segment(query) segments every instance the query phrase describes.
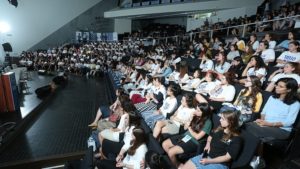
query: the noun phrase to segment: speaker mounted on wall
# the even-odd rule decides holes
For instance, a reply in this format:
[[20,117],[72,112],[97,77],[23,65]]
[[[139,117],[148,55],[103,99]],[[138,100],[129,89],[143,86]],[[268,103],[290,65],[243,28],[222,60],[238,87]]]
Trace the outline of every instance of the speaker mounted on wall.
[[6,42],[8,43],[3,43],[2,45],[5,52],[12,52],[12,48],[10,44],[11,43]]

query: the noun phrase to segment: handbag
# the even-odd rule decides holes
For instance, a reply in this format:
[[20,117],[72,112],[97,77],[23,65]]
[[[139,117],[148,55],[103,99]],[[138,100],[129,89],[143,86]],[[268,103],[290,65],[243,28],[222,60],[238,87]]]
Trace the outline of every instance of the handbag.
[[118,114],[114,113],[113,114],[113,110],[110,114],[109,119],[109,121],[113,122],[117,122],[119,120],[120,116]]

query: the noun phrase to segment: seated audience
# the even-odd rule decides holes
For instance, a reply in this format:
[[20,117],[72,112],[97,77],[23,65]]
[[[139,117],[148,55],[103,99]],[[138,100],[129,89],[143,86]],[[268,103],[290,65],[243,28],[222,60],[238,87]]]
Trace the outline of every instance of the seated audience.
[[167,90],[167,93],[168,97],[163,101],[163,105],[157,110],[150,110],[142,112],[141,111],[142,116],[147,124],[151,129],[153,129],[156,121],[162,120],[166,119],[167,115],[173,112],[177,107],[177,101],[176,97],[180,91],[180,89],[178,85],[170,85]]
[[159,138],[157,137],[161,134],[170,134],[175,135],[173,134],[178,134],[180,130],[180,127],[191,121],[194,110],[195,112],[194,103],[194,98],[192,95],[186,94],[188,95],[183,96],[181,102],[181,104],[177,110],[174,115],[173,114],[169,120],[165,120],[157,121],[153,130],[153,134],[154,138]]
[[234,98],[235,94],[235,89],[233,85],[234,83],[234,79],[235,75],[233,73],[229,72],[228,72],[223,75],[220,75],[221,84],[215,87],[207,96],[200,94],[196,94],[196,100],[200,103],[209,103],[212,109],[217,110],[219,110],[221,107],[223,102],[232,102]]
[[[265,79],[265,77],[267,73],[266,67],[261,57],[257,56],[252,56],[249,63],[247,65],[242,74],[242,77],[245,77],[253,75],[258,77],[261,81],[261,83],[263,83]],[[245,84],[245,80],[247,79],[243,79],[239,80],[240,83]]]
[[279,69],[272,73],[269,78],[269,83],[266,89],[266,91],[272,92],[274,90],[275,86],[275,84],[279,79],[284,78],[292,78],[296,80],[298,84],[298,86],[300,86],[300,82],[299,69],[298,71],[299,64],[297,63],[293,63],[289,62],[288,64],[287,62],[283,68],[284,69]]
[[225,169],[229,168],[232,162],[237,159],[241,149],[242,149],[242,138],[238,135],[240,135],[238,128],[238,117],[236,113],[230,111],[226,111],[221,114],[220,125],[215,131],[211,133],[207,140],[207,142],[203,153],[190,159],[189,161],[179,167],[179,168],[184,169],[197,169],[208,168],[221,169]]
[[297,91],[298,85],[295,79],[289,78],[280,78],[276,83],[276,88],[273,96],[270,97],[264,107],[261,113],[261,118],[251,123],[246,123],[246,130],[252,133],[253,135],[262,139],[266,138],[267,139],[287,139],[289,136],[300,109],[300,104],[297,97]]
[[203,56],[202,54],[200,65],[199,67],[202,72],[206,72],[210,70],[213,70],[214,68],[214,64],[211,58],[211,55],[207,53],[206,52]]
[[201,93],[205,95],[209,94],[213,89],[221,83],[217,78],[218,74],[214,72],[210,71],[209,72],[208,71],[203,79],[202,79],[200,84],[195,90],[196,93]]
[[216,61],[215,65],[214,70],[219,73],[222,74],[226,73],[230,67],[230,63],[227,62],[225,54],[223,52],[219,52],[216,56]]
[[235,74],[236,79],[240,79],[242,77],[242,73],[245,67],[244,63],[241,57],[237,56],[239,57],[236,57],[232,60],[231,65],[228,71],[229,72],[231,72]]
[[162,143],[162,146],[165,151],[168,155],[172,162],[175,166],[178,166],[178,163],[176,157],[177,154],[190,153],[196,152],[199,146],[203,149],[205,145],[207,137],[210,133],[210,131],[212,127],[211,117],[211,113],[209,105],[206,103],[199,103],[193,115],[191,122],[186,124],[188,130],[184,133],[176,136],[173,136]]
[[276,61],[277,63],[276,67],[282,67],[288,62],[300,63],[300,57],[299,46],[299,42],[297,41],[293,41],[289,43],[289,50],[284,52],[278,57]]
[[193,77],[189,77],[191,78],[185,82],[187,83],[180,84],[181,88],[181,89],[185,90],[190,91],[198,87],[201,82],[200,78],[201,74],[201,71],[198,69],[196,69],[193,74]]
[[124,157],[125,154],[119,154],[115,160],[100,160],[96,165],[98,169],[113,169],[122,168],[135,169],[140,168],[141,162],[146,160],[145,159],[145,155],[148,150],[147,150],[145,133],[144,133],[143,129],[137,128],[133,129],[133,130],[131,138],[132,138],[132,143],[129,148],[127,152],[127,155]]

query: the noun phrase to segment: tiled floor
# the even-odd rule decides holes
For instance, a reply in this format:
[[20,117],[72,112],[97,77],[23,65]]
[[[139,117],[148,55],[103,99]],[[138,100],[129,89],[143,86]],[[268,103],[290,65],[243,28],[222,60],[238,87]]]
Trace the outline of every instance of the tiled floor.
[[98,79],[87,79],[84,77],[71,76],[68,85],[63,89],[56,93],[53,99],[48,104],[46,109],[41,112],[39,117],[25,132],[20,135],[0,153],[0,167],[6,164],[18,161],[33,161],[46,158],[50,156],[69,154],[75,152],[84,151],[86,148],[86,141],[90,134],[90,130],[87,126],[95,116],[97,108],[101,105],[108,104],[108,84],[106,78]]

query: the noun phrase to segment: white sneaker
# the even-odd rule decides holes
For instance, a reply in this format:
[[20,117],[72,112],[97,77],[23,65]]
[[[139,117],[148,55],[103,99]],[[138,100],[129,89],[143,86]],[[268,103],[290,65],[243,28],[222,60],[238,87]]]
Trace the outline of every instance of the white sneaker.
[[251,162],[250,161],[250,166],[254,169],[261,169],[265,168],[265,163],[264,159],[259,156],[254,156]]

